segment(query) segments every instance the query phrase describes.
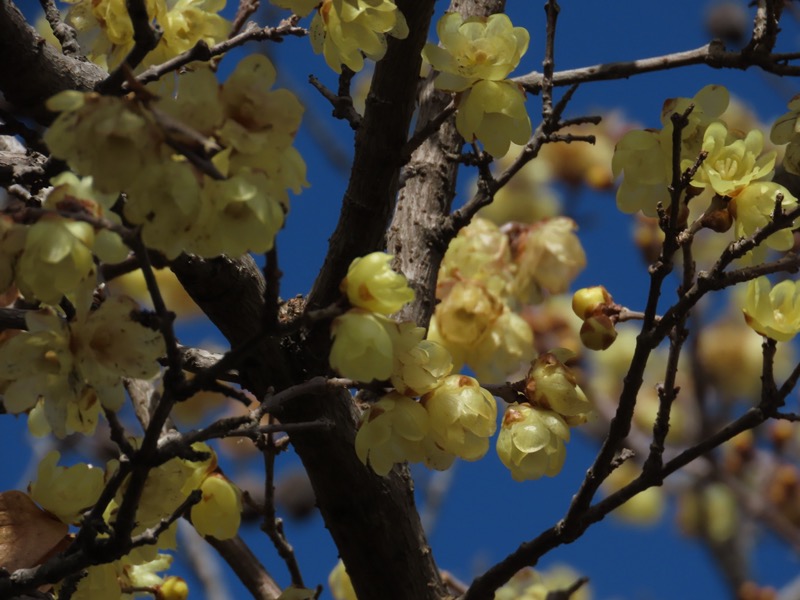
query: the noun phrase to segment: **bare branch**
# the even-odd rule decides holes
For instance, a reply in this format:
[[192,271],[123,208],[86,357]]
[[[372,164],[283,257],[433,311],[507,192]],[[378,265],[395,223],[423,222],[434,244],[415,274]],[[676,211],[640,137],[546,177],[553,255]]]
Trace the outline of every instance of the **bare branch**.
[[53,0],[40,0],[41,5],[46,19],[50,26],[54,35],[61,45],[62,50],[65,55],[71,56],[79,59],[83,58],[80,46],[77,41],[77,35],[75,29],[62,20],[58,9]]
[[301,37],[307,35],[307,30],[296,26],[296,20],[288,19],[282,22],[276,27],[260,27],[256,24],[251,22],[246,25],[242,32],[230,38],[211,47],[201,40],[191,49],[159,65],[155,65],[146,69],[135,78],[138,82],[144,84],[157,80],[168,73],[176,71],[194,61],[206,61],[223,54],[250,41],[263,41],[267,40],[279,42],[288,36]]

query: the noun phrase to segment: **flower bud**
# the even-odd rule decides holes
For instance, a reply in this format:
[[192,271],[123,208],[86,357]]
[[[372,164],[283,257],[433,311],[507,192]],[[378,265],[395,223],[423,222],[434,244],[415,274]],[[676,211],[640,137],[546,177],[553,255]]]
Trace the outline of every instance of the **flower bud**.
[[580,330],[580,335],[581,341],[586,348],[593,350],[600,351],[605,350],[611,346],[617,337],[617,332],[611,319],[605,314],[599,313],[586,319]]
[[384,316],[361,309],[352,309],[333,321],[331,332],[334,339],[329,358],[331,367],[341,375],[358,381],[369,382],[373,380],[387,380],[392,374],[394,357],[393,342],[388,328],[394,324]]
[[424,458],[422,442],[429,430],[428,415],[423,407],[414,400],[396,392],[391,392],[372,405],[363,416],[355,441],[356,454],[361,462],[371,467],[376,474],[383,476],[387,475],[395,464],[406,461],[419,462]]
[[527,399],[533,404],[543,408],[555,411],[564,417],[572,417],[590,412],[592,408],[584,393],[578,385],[575,377],[571,370],[562,362],[561,358],[566,360],[570,353],[554,351],[542,354],[533,362],[527,376],[524,392]]
[[389,315],[400,310],[407,303],[414,300],[414,292],[408,286],[405,276],[392,270],[389,264],[394,256],[381,252],[374,252],[366,256],[353,260],[344,279],[341,284],[340,289],[347,295],[350,302],[353,306],[385,315]]
[[561,416],[554,412],[535,408],[526,403],[515,403],[508,406],[505,413],[496,445],[498,456],[505,466],[510,469],[512,477],[517,481],[537,479],[545,475],[553,477],[561,471],[566,455],[565,443],[570,437],[569,428]]
[[241,514],[242,508],[239,490],[220,473],[214,473],[205,478],[200,487],[202,498],[200,502],[192,507],[191,514],[191,520],[196,530],[203,536],[210,536],[220,540],[229,539],[236,535],[241,521]]
[[448,295],[436,308],[436,316],[439,335],[444,339],[448,346],[460,346],[468,348],[479,342],[487,332],[494,321],[502,314],[504,305],[502,301],[488,291],[479,283],[471,281],[463,281],[455,284]]
[[470,461],[478,460],[483,457],[488,449],[489,439],[494,433],[496,428],[497,406],[494,397],[473,378],[462,375],[451,375],[444,379],[438,387],[422,397],[421,401],[428,413],[430,420],[430,435],[438,447],[445,451]]
[[170,576],[164,579],[164,583],[158,588],[161,596],[157,596],[165,600],[186,600],[189,595],[189,588],[187,584],[182,578],[175,576]]
[[[411,396],[419,396],[432,390],[438,385],[442,378],[448,375],[453,367],[452,357],[445,347],[433,341],[421,339],[425,334],[425,329],[413,325],[404,323],[399,326],[400,336],[399,340],[395,340],[395,357],[394,368],[391,378],[392,384],[398,392]],[[408,325],[412,326],[409,334],[403,335]],[[404,338],[410,338],[412,345],[404,344]]]
[[583,288],[575,292],[572,299],[572,308],[576,315],[582,319],[585,320],[604,306],[609,305],[613,302],[613,298],[603,285]]

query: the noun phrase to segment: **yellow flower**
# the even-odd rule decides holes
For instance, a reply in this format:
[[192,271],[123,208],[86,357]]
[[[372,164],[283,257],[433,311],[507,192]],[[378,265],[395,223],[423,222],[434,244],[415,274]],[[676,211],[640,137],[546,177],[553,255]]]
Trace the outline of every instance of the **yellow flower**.
[[154,65],[191,49],[201,40],[210,46],[225,39],[230,31],[231,24],[218,14],[225,6],[227,0],[176,0],[168,3],[168,8],[164,18],[159,23],[162,27],[163,32],[160,42],[152,56],[147,57],[146,62]]
[[[140,68],[161,63],[191,48],[201,39],[210,46],[226,38],[230,30],[230,23],[217,14],[225,5],[225,0],[146,0],[145,5],[150,19],[157,22],[162,32],[161,38],[155,50],[148,54]],[[127,10],[125,0],[66,0],[72,5],[67,14],[67,21],[77,29],[84,46],[89,48],[88,57],[94,62],[110,71],[119,65],[134,46],[133,29]]]
[[772,142],[779,145],[791,142],[796,135],[800,133],[800,95],[795,95],[788,104],[789,112],[783,115],[776,120],[771,129],[770,138]]
[[45,133],[44,139],[54,156],[64,159],[77,174],[93,176],[93,186],[102,193],[118,193],[143,176],[161,158],[158,146],[161,141],[161,135],[139,110],[134,102],[121,98],[90,93],[83,94],[73,91],[65,91],[49,99],[47,105],[50,110],[60,113]]
[[526,29],[514,26],[505,14],[495,14],[488,17],[469,17],[465,20],[458,12],[444,14],[437,24],[437,31],[442,47],[428,43],[423,50],[423,56],[440,74],[436,77],[435,88],[455,92],[463,91],[481,80],[499,81],[506,78],[517,66],[528,47],[530,36]]
[[192,507],[191,512],[192,523],[197,531],[204,536],[210,536],[220,540],[230,539],[237,534],[241,521],[242,506],[239,491],[229,480],[219,473],[213,473],[204,479],[200,486],[202,497],[200,502]]
[[744,139],[732,139],[725,124],[720,121],[716,121],[708,126],[705,132],[702,150],[708,153],[692,183],[696,187],[710,186],[717,195],[735,197],[752,182],[771,177],[775,162],[776,151],[761,155],[763,148],[763,134],[758,130],[751,130]]
[[520,240],[515,258],[518,268],[512,285],[515,297],[523,304],[534,304],[540,302],[545,291],[554,294],[566,292],[573,279],[586,267],[586,256],[579,239],[575,233],[577,226],[573,220],[566,217],[558,217],[530,225]]
[[249,251],[262,253],[272,249],[276,235],[283,225],[285,213],[284,206],[287,201],[285,191],[276,187],[264,173],[246,169],[229,178],[219,181],[204,177],[201,206],[192,241],[188,249],[201,256],[211,257],[223,254],[238,256]]
[[532,130],[531,122],[525,107],[526,95],[520,86],[510,81],[502,81],[480,80],[462,95],[456,117],[456,128],[468,143],[477,140],[481,142],[488,153],[496,157],[502,157],[507,153],[512,142],[522,145],[529,140]]
[[772,287],[765,276],[748,282],[747,292],[742,309],[747,324],[761,335],[780,341],[790,341],[800,330],[800,281],[793,281],[785,280]]
[[53,514],[66,524],[75,523],[82,512],[94,505],[99,498],[104,486],[104,470],[84,463],[78,463],[69,467],[56,466],[60,458],[60,452],[50,451],[41,460],[38,467],[37,478],[30,486],[30,495],[41,507]]
[[681,130],[681,170],[692,165],[697,159],[702,147],[706,128],[724,112],[728,105],[730,97],[725,87],[714,85],[704,86],[693,98],[672,98],[665,101],[661,114],[662,130],[629,131],[617,144],[612,162],[612,170],[615,178],[624,172],[624,179],[617,192],[617,206],[622,211],[630,214],[640,210],[647,216],[655,217],[659,201],[667,209],[671,200],[667,189],[672,178],[672,139],[673,125],[670,116],[675,113],[683,114],[691,103],[694,107],[693,111],[688,115],[688,125]]
[[44,397],[46,402],[46,419],[62,438],[66,433],[66,403],[77,402],[76,392],[67,383],[74,368],[73,356],[70,350],[70,338],[67,326],[51,309],[26,313],[27,331],[23,331],[0,345],[0,379],[8,383],[4,391],[4,406],[9,413],[18,414],[32,409],[40,398]]
[[539,355],[532,364],[526,378],[526,383],[524,392],[527,399],[534,405],[551,410],[566,418],[584,415],[592,410],[592,406],[577,382],[575,375],[563,362],[572,357],[571,352],[560,349]]
[[474,372],[479,381],[486,383],[502,383],[511,375],[519,370],[521,366],[530,362],[536,356],[533,341],[533,331],[528,323],[522,317],[505,307],[503,312],[490,326],[487,332],[476,345],[471,348],[467,352],[465,361]]
[[147,328],[134,320],[135,302],[125,297],[111,297],[96,311],[88,312],[88,307],[78,306],[78,319],[69,325],[61,320],[51,309],[26,313],[27,331],[23,331],[0,346],[0,379],[9,382],[4,394],[4,405],[9,412],[16,414],[33,409],[42,397],[41,413],[36,416],[37,432],[46,433],[45,422],[59,438],[73,432],[94,433],[101,407],[117,411],[125,400],[121,377],[151,378],[159,372],[157,360],[164,352],[164,343],[160,334]]
[[[224,118],[224,110],[220,95],[220,86],[215,75],[209,68],[197,68],[181,75],[178,80],[178,90],[177,97],[165,96],[153,103],[159,110],[198,133],[207,136],[213,135],[216,129],[221,125]],[[180,140],[188,145],[192,145],[197,140],[188,138]],[[173,131],[171,135],[176,136],[180,135],[180,131]]]
[[87,223],[69,220],[57,215],[45,214],[29,228],[25,242],[25,247],[20,258],[17,279],[21,291],[30,299],[35,298],[47,304],[58,304],[63,296],[75,292],[81,283],[94,275],[94,263],[92,253],[95,237],[93,226]]
[[310,30],[312,47],[317,54],[322,53],[330,68],[340,74],[342,64],[357,72],[363,68],[364,62],[362,54],[373,60],[377,61],[384,57],[387,47],[386,34],[399,39],[407,38],[409,31],[405,18],[392,0],[325,0],[312,21]]
[[770,137],[772,142],[776,144],[788,144],[782,164],[789,173],[800,174],[800,95],[792,98],[788,105],[790,111],[778,118],[772,127]]
[[356,454],[363,464],[370,466],[374,472],[382,476],[387,475],[395,464],[406,461],[419,462],[424,458],[423,440],[428,432],[429,426],[428,414],[420,404],[412,399],[395,392],[391,392],[372,405],[364,414],[355,441]]
[[385,315],[389,315],[400,310],[407,303],[414,300],[414,292],[408,286],[405,276],[392,270],[390,264],[394,256],[382,252],[375,252],[366,256],[354,259],[350,265],[346,276],[339,287],[347,295],[350,302],[353,306]]
[[[543,572],[538,572],[529,567],[525,567],[519,571],[504,585],[496,590],[494,600],[547,600],[548,596],[553,597],[563,594],[563,590],[570,588],[579,578],[580,574],[570,567],[565,565],[555,565]],[[588,585],[584,585],[569,595],[571,600],[591,600],[591,593]]]
[[662,145],[662,137],[658,131],[650,130],[631,130],[616,145],[612,161],[612,168],[614,176],[624,175],[623,180],[617,191],[616,199],[619,210],[626,213],[634,213],[640,210],[647,216],[655,216],[657,204],[661,202],[665,207],[670,205],[670,197],[668,191],[669,174],[667,160],[668,152]]
[[[769,223],[775,210],[777,194],[784,196],[780,207],[785,211],[793,209],[797,206],[798,201],[789,190],[779,184],[772,182],[758,181],[749,185],[730,201],[730,209],[735,221],[735,233],[737,237],[748,237]],[[792,248],[794,244],[794,238],[791,228],[776,231],[763,242],[769,247],[779,251],[786,251]],[[756,259],[762,258],[763,252],[758,248],[753,251]]]
[[450,353],[441,345],[435,342],[423,339],[425,335],[425,329],[417,326],[412,323],[400,323],[397,328],[398,332],[394,340],[395,363],[391,379],[392,384],[398,392],[410,396],[419,396],[435,388],[443,378],[451,372],[453,363]]
[[349,576],[342,560],[339,560],[337,564],[331,572],[328,579],[330,591],[335,600],[358,600],[354,590]]
[[230,148],[229,169],[231,173],[237,173],[246,169],[263,172],[276,187],[283,189],[290,189],[296,194],[301,192],[302,187],[307,187],[305,162],[292,144],[300,125],[304,109],[294,94],[285,89],[270,90],[276,80],[276,71],[268,58],[260,54],[253,54],[242,60],[222,87],[221,98],[226,118],[217,132],[219,140],[223,145]]
[[439,339],[430,337],[449,348],[454,347],[463,351],[455,354],[460,355],[480,341],[487,333],[493,322],[503,313],[504,305],[501,300],[489,292],[478,282],[467,280],[456,283],[447,295],[435,309]]
[[169,160],[152,166],[145,177],[134,183],[127,191],[128,200],[124,206],[124,215],[131,223],[142,226],[141,234],[145,245],[161,251],[170,259],[174,259],[187,249],[193,249],[193,245],[202,204],[204,200],[200,183],[188,163]]
[[431,440],[440,448],[465,460],[474,461],[483,457],[488,449],[489,439],[494,433],[496,429],[497,406],[494,397],[473,378],[463,375],[452,375],[445,378],[439,386],[421,398],[422,404],[429,415]]
[[161,333],[142,324],[135,319],[139,309],[138,304],[131,298],[124,296],[108,297],[97,310],[82,314],[72,325],[72,345],[81,373],[87,382],[98,388],[120,386],[122,377],[141,379],[153,379],[161,371],[157,360],[166,354],[166,347]]
[[555,476],[561,471],[566,455],[565,442],[570,440],[569,427],[561,416],[555,412],[537,409],[526,403],[515,403],[508,406],[504,415],[496,447],[499,458],[511,472],[513,478],[517,481],[537,479],[544,475]]
[[494,223],[484,218],[474,217],[449,244],[438,273],[436,294],[439,299],[446,297],[455,283],[465,279],[480,281],[492,293],[500,297],[506,295],[506,288],[511,278],[512,262],[509,240],[508,236]]
[[329,358],[331,367],[341,375],[358,381],[369,382],[375,380],[382,381],[387,379],[392,375],[394,358],[393,342],[389,327],[395,327],[393,322],[381,315],[360,309],[352,309],[334,320],[331,329],[331,334],[334,339]]

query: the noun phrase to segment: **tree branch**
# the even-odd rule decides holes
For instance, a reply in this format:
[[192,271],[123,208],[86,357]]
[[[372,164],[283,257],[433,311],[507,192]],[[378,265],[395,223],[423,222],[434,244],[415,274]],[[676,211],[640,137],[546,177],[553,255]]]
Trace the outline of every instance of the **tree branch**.
[[0,2],[0,56],[14,58],[0,61],[0,88],[6,100],[12,104],[19,113],[30,116],[43,123],[49,122],[54,116],[44,108],[45,100],[56,93],[71,89],[88,91],[108,74],[92,63],[82,61],[62,54],[43,40],[26,22],[24,17],[11,0]]

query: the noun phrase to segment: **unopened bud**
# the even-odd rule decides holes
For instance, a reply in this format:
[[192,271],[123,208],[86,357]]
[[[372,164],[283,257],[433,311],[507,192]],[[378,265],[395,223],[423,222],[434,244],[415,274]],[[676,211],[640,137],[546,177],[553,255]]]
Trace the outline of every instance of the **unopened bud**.
[[565,417],[572,417],[585,414],[591,411],[591,405],[584,393],[578,385],[575,377],[571,370],[563,363],[561,359],[567,360],[567,355],[560,353],[548,352],[539,356],[532,364],[526,380],[524,393],[530,402],[537,406],[554,411]]
[[583,288],[575,292],[572,299],[572,306],[573,310],[578,317],[585,320],[603,306],[613,303],[613,298],[603,285],[597,286]]
[[611,319],[607,316],[603,314],[595,314],[585,320],[580,331],[580,337],[584,346],[589,349],[598,351],[605,350],[611,346],[617,337],[617,332]]

